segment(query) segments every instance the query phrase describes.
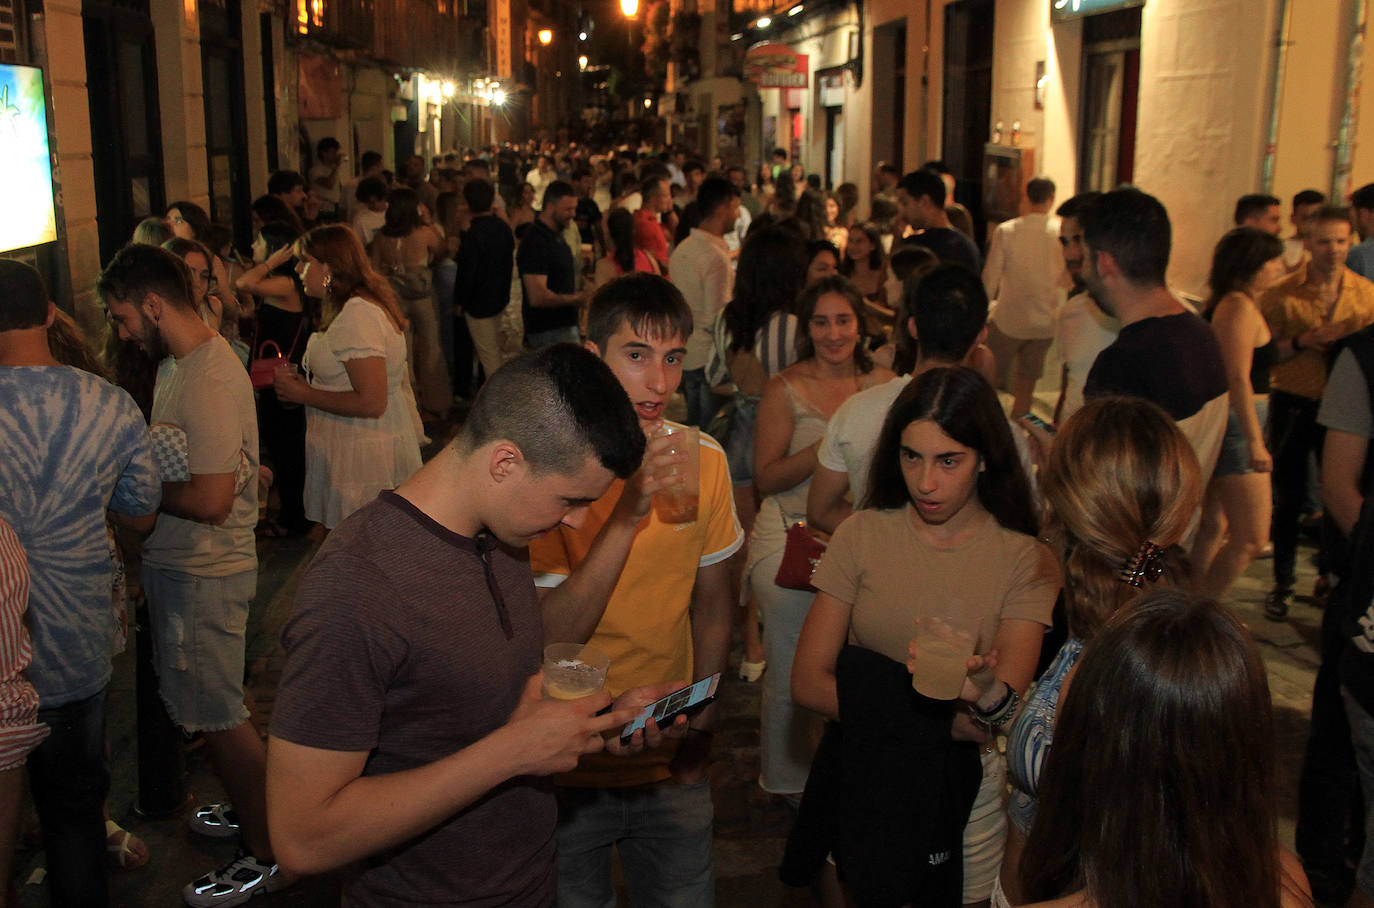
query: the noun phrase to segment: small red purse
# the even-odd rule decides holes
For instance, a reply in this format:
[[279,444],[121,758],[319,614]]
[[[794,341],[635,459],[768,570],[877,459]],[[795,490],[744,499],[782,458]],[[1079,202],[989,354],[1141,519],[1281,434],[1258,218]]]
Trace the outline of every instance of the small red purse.
[[775,578],[775,583],[782,588],[814,592],[816,588],[811,584],[811,577],[826,550],[826,543],[815,536],[803,520],[787,526],[784,553]]

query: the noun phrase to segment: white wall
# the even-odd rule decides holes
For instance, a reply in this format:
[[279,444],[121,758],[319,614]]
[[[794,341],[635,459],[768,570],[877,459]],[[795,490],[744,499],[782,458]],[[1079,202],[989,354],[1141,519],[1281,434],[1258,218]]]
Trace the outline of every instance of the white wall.
[[1196,293],[1204,287],[1214,242],[1230,227],[1233,200],[1258,187],[1267,100],[1265,96],[1269,60],[1268,37],[1272,34],[1275,4],[1272,0],[1153,0],[1143,9],[1138,126],[1134,183],[1159,198],[1168,209],[1174,233],[1169,278],[1175,288]]

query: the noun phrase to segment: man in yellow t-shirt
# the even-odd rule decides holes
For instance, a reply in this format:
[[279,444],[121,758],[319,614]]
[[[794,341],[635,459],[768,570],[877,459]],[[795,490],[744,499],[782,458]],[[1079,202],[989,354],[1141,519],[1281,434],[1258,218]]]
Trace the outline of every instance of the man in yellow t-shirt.
[[1278,364],[1272,368],[1267,433],[1273,464],[1272,480],[1274,499],[1272,525],[1274,586],[1266,600],[1266,615],[1275,621],[1284,619],[1295,580],[1298,527],[1306,496],[1309,455],[1321,449],[1323,433],[1316,419],[1326,380],[1329,351],[1344,338],[1374,321],[1374,284],[1345,267],[1352,231],[1348,209],[1324,207],[1313,216],[1306,239],[1310,260],[1263,295],[1259,303],[1278,349]]
[[[610,846],[619,848],[631,903],[642,903],[651,889],[661,903],[700,906],[714,905],[714,873],[711,853],[713,810],[706,771],[715,709],[710,707],[692,717],[686,737],[634,757],[611,762],[584,756],[576,771],[559,777],[558,902],[561,908],[604,905],[614,901]],[[710,436],[701,436],[698,518],[691,523],[665,524],[652,510],[638,522],[625,564],[588,642],[611,657],[607,686],[612,693],[647,683],[677,680],[685,684],[726,669],[730,639],[732,599],[727,560],[743,545],[744,536],[736,516],[724,451]],[[678,387],[693,318],[680,292],[661,276],[637,272],[617,279],[597,292],[588,312],[588,348],[602,357],[622,383],[646,432],[652,436],[663,423],[663,410]],[[612,514],[625,486],[619,479],[591,507],[579,528],[562,526],[530,544],[530,564],[540,594],[573,579],[601,537],[624,531]],[[663,438],[653,438],[644,463],[663,456]]]

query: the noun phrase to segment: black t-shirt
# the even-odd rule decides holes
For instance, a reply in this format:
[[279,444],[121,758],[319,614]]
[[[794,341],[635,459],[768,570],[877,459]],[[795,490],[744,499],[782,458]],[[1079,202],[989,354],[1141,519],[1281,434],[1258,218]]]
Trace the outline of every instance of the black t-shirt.
[[976,245],[962,232],[954,229],[937,227],[926,229],[919,233],[902,239],[899,243],[924,247],[934,253],[941,263],[953,263],[963,265],[976,274],[981,274],[981,255]]
[[[537,218],[521,240],[516,259],[520,275],[546,275],[549,291],[562,294],[574,294],[576,275],[574,257],[563,237],[545,224],[541,218]],[[524,327],[527,334],[578,325],[578,308],[574,305],[532,308],[527,298],[523,302]]]
[[1122,327],[1115,341],[1100,353],[1090,370],[1084,386],[1084,398],[1118,395],[1144,398],[1162,407],[1178,422],[1192,417],[1217,396],[1227,394],[1228,387],[1219,345],[1210,326],[1195,314],[1183,312],[1173,315],[1149,318]]
[[[363,776],[384,775],[425,766],[466,748],[504,724],[518,703],[526,680],[541,667],[542,627],[539,603],[526,559],[499,545],[487,552],[494,580],[501,592],[510,632],[506,634],[474,541],[445,529],[401,496],[386,492],[345,520],[330,536],[303,575],[292,615],[281,632],[287,658],[271,720],[272,735],[300,745],[334,751],[367,753]],[[371,858],[345,889],[345,904],[549,905],[554,899],[555,801],[542,781],[522,776],[509,780],[423,834]]]
[[501,313],[509,302],[515,243],[511,228],[497,216],[484,214],[473,218],[469,229],[462,234],[457,261],[457,274],[455,286],[455,299],[465,313],[475,318],[493,317]]

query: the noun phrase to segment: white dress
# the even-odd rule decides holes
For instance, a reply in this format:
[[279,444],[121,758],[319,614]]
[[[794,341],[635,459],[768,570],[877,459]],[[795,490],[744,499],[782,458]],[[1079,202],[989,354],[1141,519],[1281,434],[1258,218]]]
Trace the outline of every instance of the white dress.
[[393,489],[421,467],[420,442],[416,429],[414,396],[408,378],[405,340],[382,308],[358,297],[350,298],[326,330],[311,335],[302,361],[313,387],[330,391],[348,391],[353,389],[344,364],[350,360],[381,356],[386,360],[387,404],[380,418],[348,417],[307,406],[305,516],[332,529],[351,513],[371,501],[383,489]]

